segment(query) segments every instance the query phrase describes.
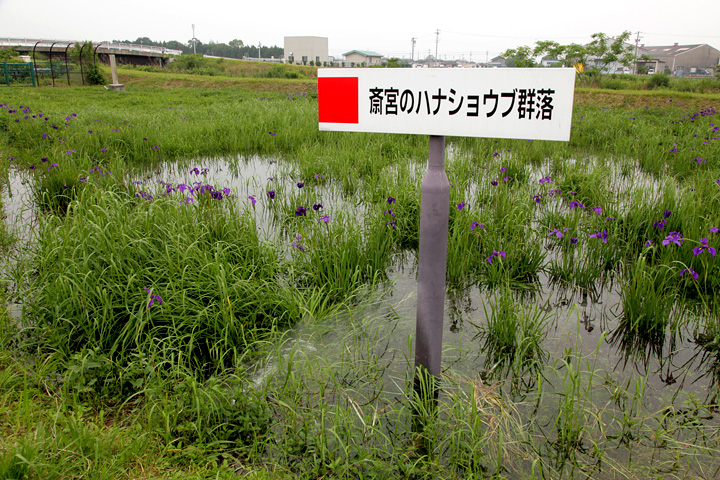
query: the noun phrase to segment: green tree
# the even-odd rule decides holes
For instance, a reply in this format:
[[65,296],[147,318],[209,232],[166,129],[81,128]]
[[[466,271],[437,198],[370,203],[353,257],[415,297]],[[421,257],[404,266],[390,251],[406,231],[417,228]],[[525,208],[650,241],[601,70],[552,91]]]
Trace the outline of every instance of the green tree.
[[532,49],[527,46],[522,46],[515,49],[508,49],[501,55],[506,61],[507,67],[519,67],[523,68],[536,66],[535,55]]
[[234,39],[229,42],[229,46],[233,47],[234,48],[240,48],[244,46],[244,42],[242,40],[238,39]]

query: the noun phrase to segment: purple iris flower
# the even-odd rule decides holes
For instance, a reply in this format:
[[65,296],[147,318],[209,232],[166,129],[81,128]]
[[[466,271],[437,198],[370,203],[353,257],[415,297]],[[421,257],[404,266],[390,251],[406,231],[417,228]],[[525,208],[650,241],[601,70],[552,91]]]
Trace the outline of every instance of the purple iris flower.
[[329,223],[330,219],[330,217],[326,215],[324,215],[318,219],[318,222],[324,221],[325,223]]
[[655,245],[655,242],[652,240],[650,239],[645,242],[645,246],[650,247]]
[[252,196],[248,196],[248,197],[251,201],[254,206],[256,203],[256,199]]
[[549,236],[556,235],[558,239],[563,237],[563,233],[559,230],[556,228],[547,235]]
[[478,227],[484,230],[485,228],[483,225],[476,221],[471,224],[470,229],[471,231]]
[[498,185],[498,181],[496,180],[492,180],[491,183],[493,186],[497,186]]
[[575,237],[571,237],[570,239],[570,243],[572,244],[576,244],[578,241],[579,240]]
[[604,242],[602,243],[607,243],[608,238],[608,234],[606,229],[605,228],[602,232],[598,232],[589,236],[591,238],[599,238]]
[[654,226],[659,229],[663,229],[666,226],[667,222],[665,219],[654,222],[653,226]]
[[571,209],[577,207],[582,208],[580,209],[585,209],[585,207],[581,202],[573,200],[569,204],[569,208]]
[[540,203],[541,199],[542,201],[543,195],[541,194],[537,194],[539,195],[534,195],[534,197],[533,198],[536,203]]
[[295,213],[296,216],[306,216],[306,212],[307,212],[306,208],[303,206],[298,206]]
[[322,204],[317,203],[319,204],[314,204],[312,208],[314,209],[312,210],[318,211],[322,209],[324,209],[323,208]]
[[683,241],[685,240],[682,234],[678,232],[670,232],[670,233],[662,242],[663,246],[667,246],[671,243],[675,243],[676,245],[681,246]]
[[690,268],[686,268],[688,269],[684,269],[680,272],[680,276],[683,276],[684,273],[687,272],[691,275],[692,275],[695,280],[698,280],[699,276],[699,274]]
[[600,207],[593,207],[592,210],[599,215],[602,216],[602,208]]
[[317,174],[313,177],[316,179],[320,178],[324,178],[325,177],[321,174]]
[[712,247],[708,246],[709,239],[705,238],[704,239],[700,239],[700,241],[701,245],[694,248],[693,251],[694,256],[697,256],[704,251],[706,251],[711,254],[713,258],[716,254],[716,249]]
[[669,210],[665,209],[663,213],[663,217],[665,218],[669,218],[671,216],[672,212]]
[[396,229],[396,220],[394,219],[387,222],[386,221],[386,226],[390,225],[393,229]]
[[158,304],[162,304],[163,302],[162,298],[158,295],[156,294],[152,294],[152,290],[147,288],[148,287],[144,287],[145,291],[150,294],[150,299],[148,304],[148,308],[150,308],[156,300]]
[[303,188],[304,186],[305,185],[301,182],[298,182],[297,185],[298,188]]
[[395,217],[394,209],[390,208],[390,209],[384,211],[383,214],[385,215],[389,214]]
[[297,241],[291,243],[291,246],[296,248],[303,252],[305,251],[304,247],[300,245],[299,241],[302,240],[302,236],[300,235],[296,237],[296,239]]
[[275,191],[273,190],[271,190],[266,193],[266,194],[269,199],[274,199],[276,195]]
[[387,200],[388,204],[391,205],[397,200],[394,197],[390,196],[389,196]]
[[488,260],[489,264],[492,264],[492,261],[493,257],[498,256],[502,256],[500,257],[506,258],[506,252],[504,251],[498,251],[494,250],[490,256],[489,255]]
[[467,204],[469,210],[469,206],[465,201],[461,201],[457,206],[458,210],[462,210]]
[[550,176],[546,176],[539,180],[539,182],[540,184],[545,183],[552,183],[552,177]]

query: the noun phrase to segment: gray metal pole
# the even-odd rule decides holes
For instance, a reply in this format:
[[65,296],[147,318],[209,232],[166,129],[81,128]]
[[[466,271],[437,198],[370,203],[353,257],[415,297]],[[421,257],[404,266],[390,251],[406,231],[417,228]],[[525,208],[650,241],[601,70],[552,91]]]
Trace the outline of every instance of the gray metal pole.
[[[421,187],[418,288],[415,352],[415,391],[422,394],[422,399],[437,398],[436,386],[441,370],[441,360],[448,235],[450,185],[444,168],[445,158],[445,136],[430,136],[429,147],[428,169]],[[422,386],[430,386],[430,392]]]

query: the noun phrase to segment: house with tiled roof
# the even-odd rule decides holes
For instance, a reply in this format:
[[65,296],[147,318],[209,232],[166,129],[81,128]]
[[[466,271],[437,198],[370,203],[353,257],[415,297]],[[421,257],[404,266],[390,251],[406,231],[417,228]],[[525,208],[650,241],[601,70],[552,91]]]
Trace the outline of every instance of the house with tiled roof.
[[348,64],[358,66],[369,66],[381,64],[382,54],[373,51],[357,50],[352,50],[343,54],[345,58],[345,63]]

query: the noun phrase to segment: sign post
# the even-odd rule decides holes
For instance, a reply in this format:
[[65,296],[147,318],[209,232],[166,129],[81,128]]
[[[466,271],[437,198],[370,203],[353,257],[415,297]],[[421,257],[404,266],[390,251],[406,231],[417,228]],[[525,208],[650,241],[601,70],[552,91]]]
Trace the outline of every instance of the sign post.
[[333,131],[424,134],[430,135],[428,167],[421,189],[417,315],[416,325],[414,390],[421,401],[432,408],[437,397],[437,388],[441,367],[442,338],[447,256],[450,188],[445,168],[445,135],[462,136],[569,141],[576,70],[563,68],[521,69],[333,69],[318,70],[319,130]]

